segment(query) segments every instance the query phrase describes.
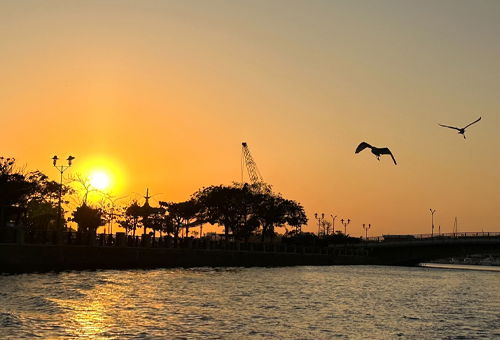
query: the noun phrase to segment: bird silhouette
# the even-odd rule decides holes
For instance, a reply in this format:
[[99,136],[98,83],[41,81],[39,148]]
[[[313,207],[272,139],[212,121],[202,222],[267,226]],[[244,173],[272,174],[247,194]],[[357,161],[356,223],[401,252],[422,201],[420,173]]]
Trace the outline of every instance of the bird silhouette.
[[463,135],[463,138],[466,139],[465,132],[466,128],[467,128],[472,125],[480,121],[481,119],[481,117],[478,118],[478,119],[462,128],[455,127],[441,124],[437,124],[441,126],[441,127],[445,127],[448,128],[458,130],[458,133]]
[[397,165],[397,163],[392,153],[389,148],[385,147],[383,148],[379,148],[372,146],[369,144],[365,142],[361,142],[358,146],[355,151],[356,154],[360,152],[366,148],[370,148],[372,153],[376,156],[377,160],[380,160],[380,156],[386,154],[390,155],[395,165]]

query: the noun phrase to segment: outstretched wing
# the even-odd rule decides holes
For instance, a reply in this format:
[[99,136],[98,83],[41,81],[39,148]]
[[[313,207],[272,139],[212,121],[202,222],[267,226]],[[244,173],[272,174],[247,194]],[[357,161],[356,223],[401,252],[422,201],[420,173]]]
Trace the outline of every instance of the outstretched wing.
[[460,131],[461,129],[456,127],[444,125],[442,124],[438,124],[439,126],[448,128],[453,129]]
[[380,148],[379,150],[380,154],[386,154],[390,155],[395,165],[397,165],[397,163],[392,153],[389,148]]
[[464,127],[464,129],[465,129],[470,126],[480,121],[481,119],[481,117],[478,118],[478,119]]
[[361,142],[357,147],[355,151],[355,153],[359,153],[360,152],[366,148],[371,148],[373,147],[369,144],[365,142]]

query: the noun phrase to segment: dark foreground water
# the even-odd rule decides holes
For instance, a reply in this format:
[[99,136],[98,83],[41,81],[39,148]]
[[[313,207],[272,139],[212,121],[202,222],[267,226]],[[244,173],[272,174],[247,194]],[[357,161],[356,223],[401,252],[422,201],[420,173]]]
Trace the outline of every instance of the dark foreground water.
[[183,269],[77,272],[0,276],[0,339],[40,337],[54,339],[90,338],[95,339],[262,339],[468,339],[500,339],[500,273],[461,270],[362,266],[333,266],[328,267]]

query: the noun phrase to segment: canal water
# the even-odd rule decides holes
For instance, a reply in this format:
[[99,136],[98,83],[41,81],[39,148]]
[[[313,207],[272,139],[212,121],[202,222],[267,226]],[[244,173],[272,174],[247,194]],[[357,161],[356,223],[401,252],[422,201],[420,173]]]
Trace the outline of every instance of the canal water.
[[500,338],[500,272],[415,267],[330,266],[326,267],[171,269],[114,271],[90,271],[0,276],[0,339],[42,338],[55,339],[74,339],[78,338],[99,339],[491,339]]

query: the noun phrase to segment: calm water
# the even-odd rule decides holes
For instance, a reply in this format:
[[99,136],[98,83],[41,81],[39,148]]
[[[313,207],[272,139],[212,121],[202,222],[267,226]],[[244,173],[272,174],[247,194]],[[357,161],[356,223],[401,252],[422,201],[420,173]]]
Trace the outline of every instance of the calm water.
[[334,266],[328,267],[184,269],[78,272],[0,276],[0,339],[35,337],[69,339],[73,338],[158,339],[170,338],[187,339],[397,339],[489,339],[500,338],[500,273],[444,269],[359,266]]

